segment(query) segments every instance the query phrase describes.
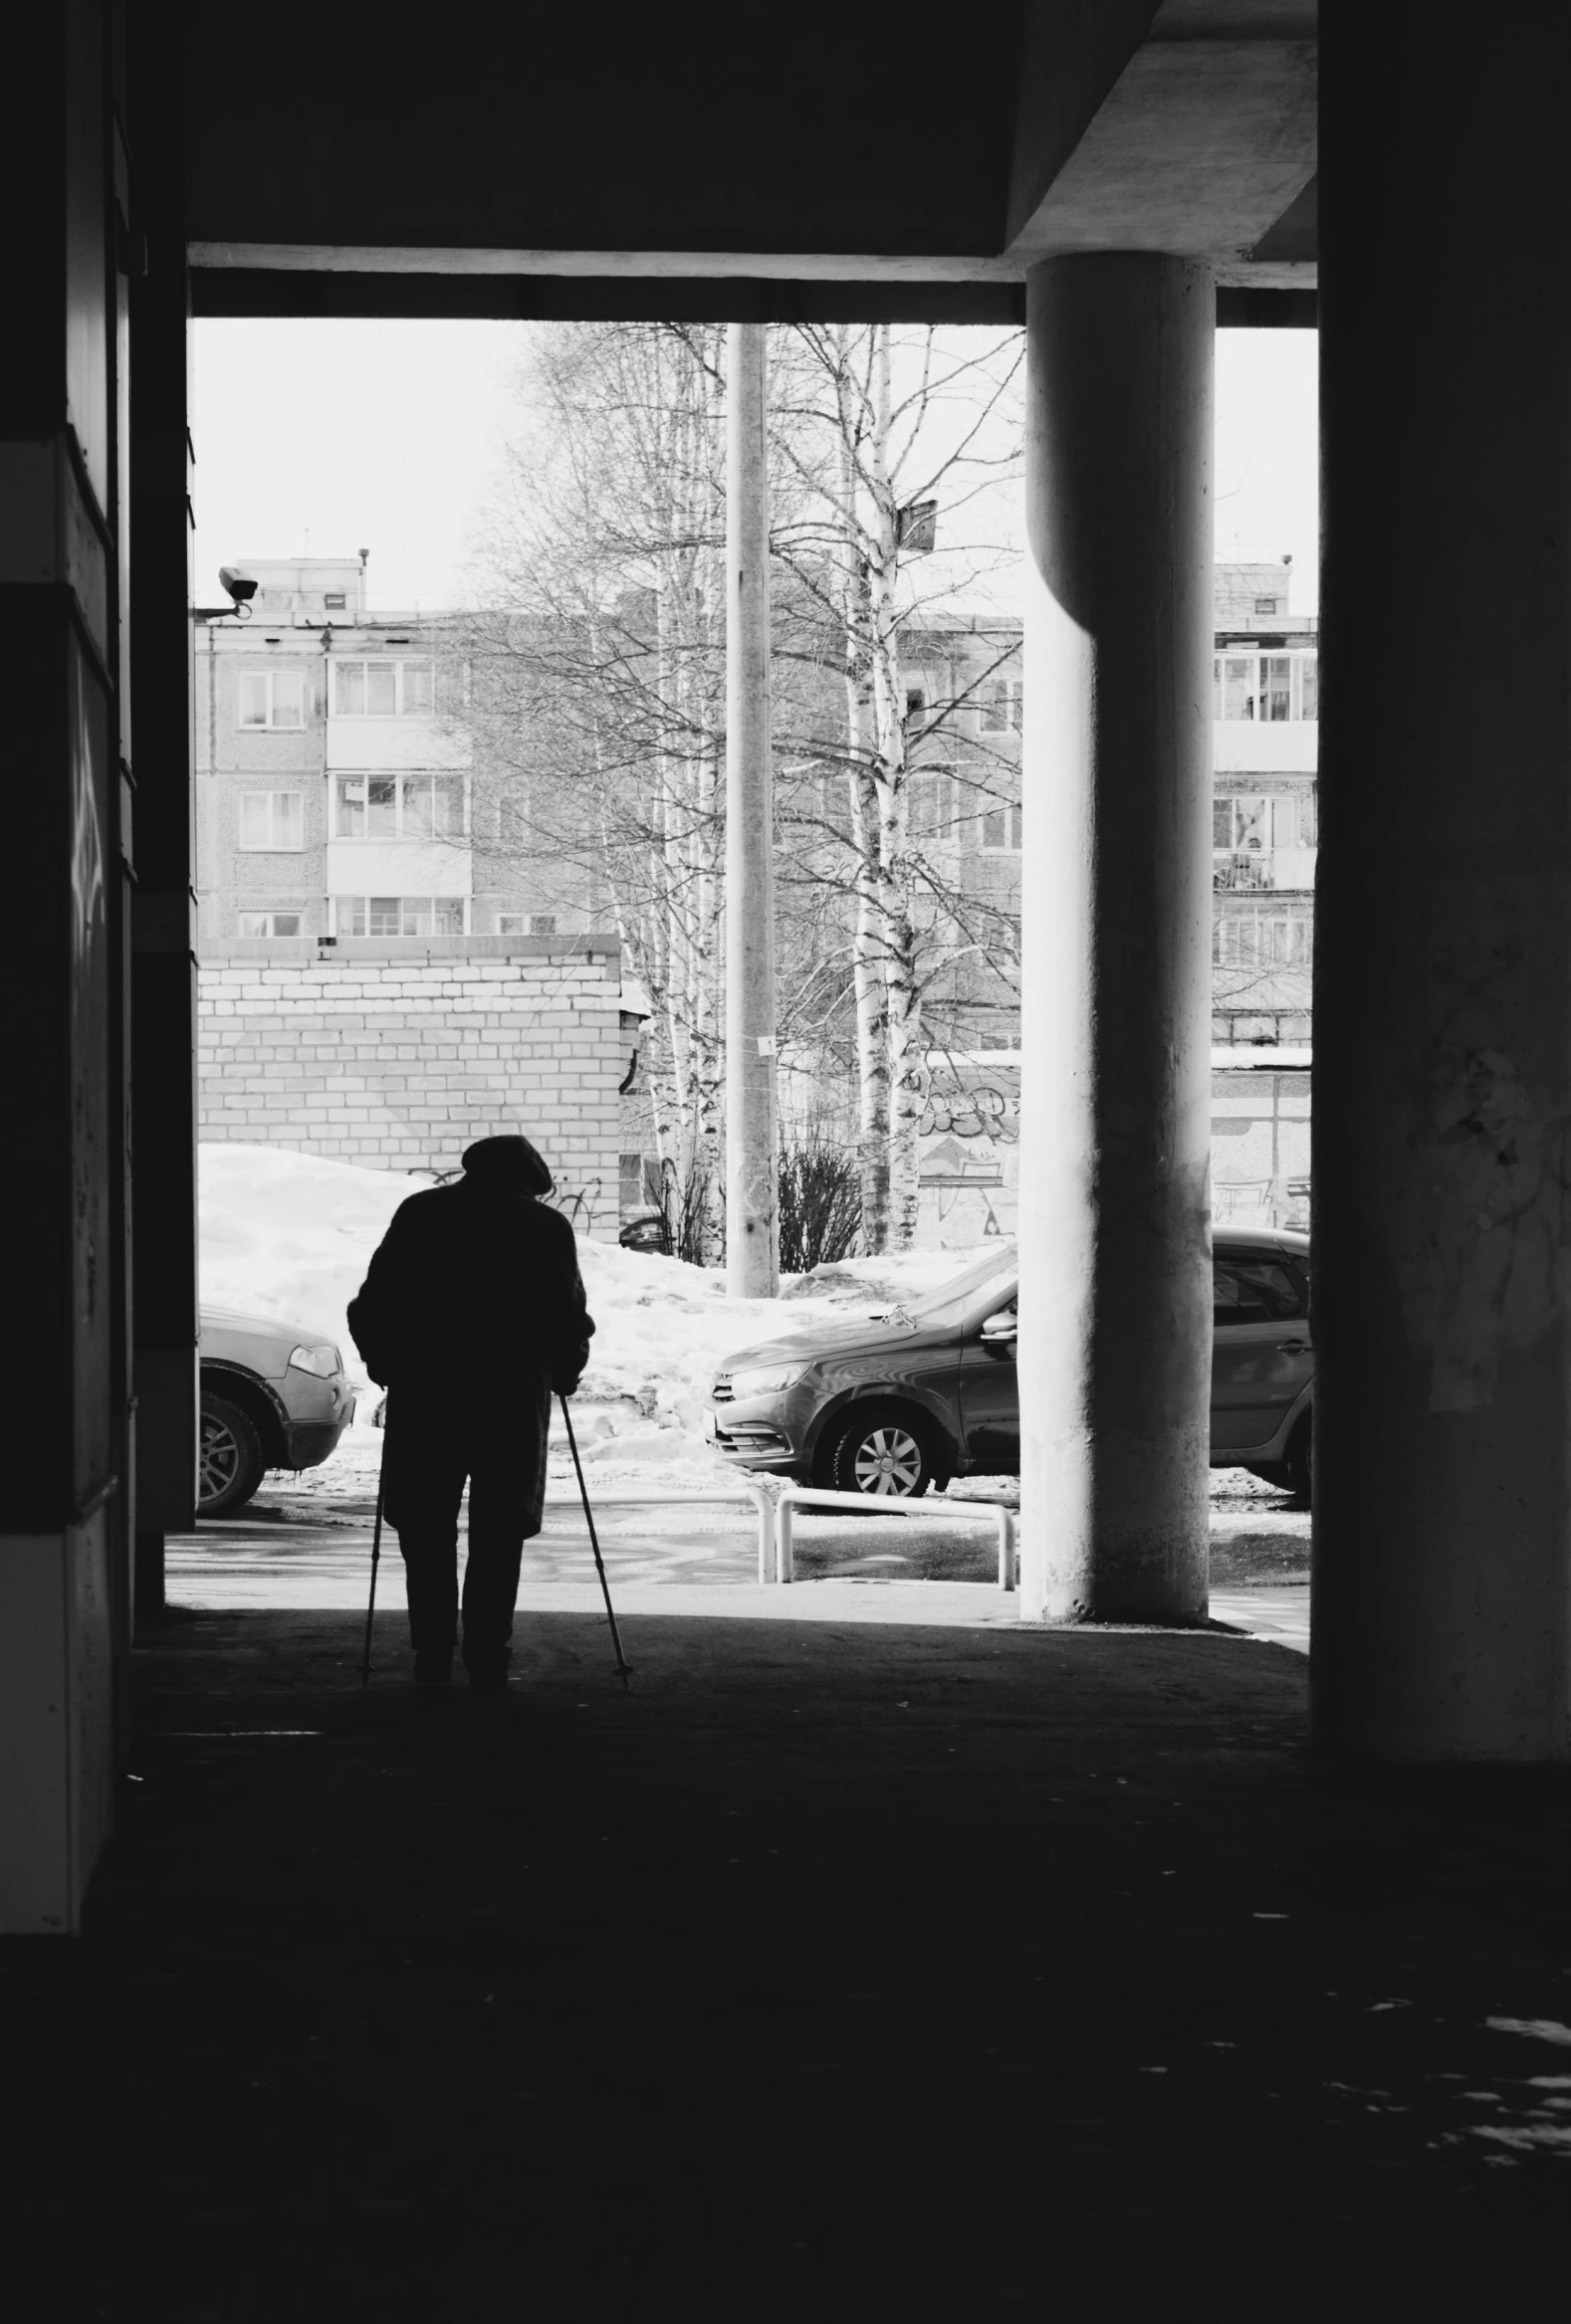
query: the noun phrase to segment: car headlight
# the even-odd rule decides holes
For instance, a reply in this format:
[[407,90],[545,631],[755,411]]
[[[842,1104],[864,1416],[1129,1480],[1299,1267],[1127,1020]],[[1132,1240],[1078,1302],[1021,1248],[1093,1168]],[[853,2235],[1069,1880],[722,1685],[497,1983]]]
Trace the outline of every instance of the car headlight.
[[314,1346],[297,1346],[290,1355],[289,1367],[325,1378],[337,1374],[341,1369],[339,1353],[336,1346],[329,1344],[321,1344]]
[[743,1368],[730,1373],[732,1395],[739,1400],[786,1390],[802,1378],[810,1368],[810,1363],[799,1362],[792,1364],[778,1364]]

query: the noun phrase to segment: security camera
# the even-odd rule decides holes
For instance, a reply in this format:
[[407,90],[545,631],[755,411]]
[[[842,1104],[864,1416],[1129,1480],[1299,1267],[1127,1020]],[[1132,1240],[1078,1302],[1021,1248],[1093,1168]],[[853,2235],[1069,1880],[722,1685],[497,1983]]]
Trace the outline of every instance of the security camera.
[[219,575],[220,583],[236,606],[247,605],[256,593],[258,585],[256,579],[237,568],[227,566],[220,569]]

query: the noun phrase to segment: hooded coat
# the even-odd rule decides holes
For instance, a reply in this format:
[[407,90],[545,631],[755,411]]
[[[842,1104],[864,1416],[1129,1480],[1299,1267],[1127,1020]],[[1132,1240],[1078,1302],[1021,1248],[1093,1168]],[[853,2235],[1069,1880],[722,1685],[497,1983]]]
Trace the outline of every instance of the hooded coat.
[[415,1193],[398,1207],[346,1314],[350,1332],[373,1379],[383,1386],[415,1387],[444,1400],[460,1385],[470,1395],[476,1375],[505,1383],[546,1373],[554,1392],[572,1393],[582,1373],[592,1332],[570,1223],[537,1197],[552,1190],[551,1172],[527,1139],[487,1140],[467,1150],[462,1179]]

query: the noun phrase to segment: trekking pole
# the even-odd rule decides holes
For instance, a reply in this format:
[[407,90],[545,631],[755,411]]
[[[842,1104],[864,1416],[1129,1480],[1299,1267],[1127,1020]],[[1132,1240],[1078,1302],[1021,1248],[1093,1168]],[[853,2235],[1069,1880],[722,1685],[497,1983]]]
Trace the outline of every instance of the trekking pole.
[[560,1400],[578,1483],[595,1564],[603,1595],[616,1658],[617,1672],[625,1692],[629,1686],[631,1670],[625,1659],[595,1528],[578,1451],[565,1395],[560,1395]]
[[372,1545],[369,1589],[366,1617],[361,1674],[362,1689],[367,1687],[370,1671],[373,1616],[383,1515],[383,1494],[385,1461],[387,1407],[384,1399],[382,1417],[383,1444],[379,1462]]

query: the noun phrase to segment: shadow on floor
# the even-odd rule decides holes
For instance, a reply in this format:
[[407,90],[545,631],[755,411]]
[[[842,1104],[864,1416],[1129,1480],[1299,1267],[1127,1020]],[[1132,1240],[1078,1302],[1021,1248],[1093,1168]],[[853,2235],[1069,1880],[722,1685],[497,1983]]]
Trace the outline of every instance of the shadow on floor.
[[290,2318],[1022,2315],[1119,2319],[1138,2313],[1301,2314],[1312,2293],[1359,2317],[1433,2284],[1459,2303],[1474,2274],[1501,2314],[1556,2254],[1566,2197],[1571,2045],[1565,1953],[1567,1788],[1552,1779],[1362,1774],[1309,1757],[1302,1659],[1236,1638],[661,1618],[628,1637],[638,1679],[620,1695],[599,1621],[572,1613],[529,1617],[512,1695],[492,1707],[404,1685],[398,1617],[379,1625],[376,1682],[362,1695],[351,1616],[197,1615],[136,1653],[133,1773],[81,1944],[5,1947],[14,2239],[68,2259],[77,2298],[32,2311],[162,2324]]

